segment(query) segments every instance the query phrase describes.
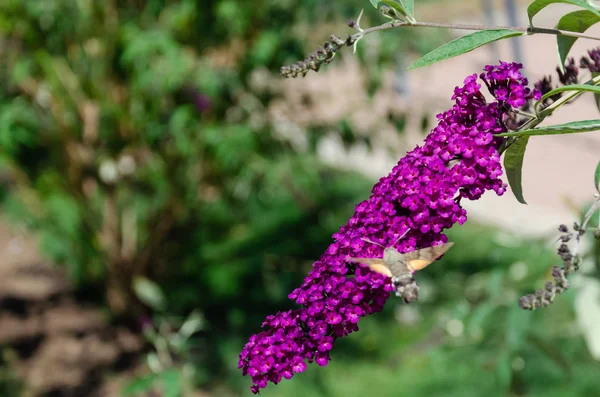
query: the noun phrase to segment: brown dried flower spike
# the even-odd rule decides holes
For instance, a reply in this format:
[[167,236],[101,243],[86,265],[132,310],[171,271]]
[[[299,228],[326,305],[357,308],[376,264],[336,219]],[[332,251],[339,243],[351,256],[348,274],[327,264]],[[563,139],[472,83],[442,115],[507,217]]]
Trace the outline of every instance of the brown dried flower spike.
[[348,34],[346,38],[342,39],[332,34],[329,41],[325,42],[322,46],[312,53],[305,59],[294,64],[281,67],[280,74],[288,79],[290,77],[295,78],[299,76],[303,77],[311,70],[318,72],[323,64],[328,64],[332,61],[339,49],[345,46],[354,46],[354,51],[356,51],[356,45],[361,38],[363,30],[360,27],[360,19],[362,15],[362,10],[356,21],[351,18],[348,22],[348,26],[359,31],[352,36]]
[[554,266],[552,270],[553,281],[548,281],[543,289],[537,290],[535,294],[529,294],[520,298],[519,305],[522,309],[529,310],[534,310],[541,307],[546,307],[552,303],[557,295],[561,294],[569,288],[569,284],[567,278],[570,274],[575,273],[579,268],[580,258],[578,254],[572,252],[567,243],[575,236],[577,245],[581,237],[586,231],[575,222],[573,229],[575,231],[571,233],[566,225],[560,225],[558,229],[562,234],[558,240],[562,242],[556,252],[563,262],[563,266]]

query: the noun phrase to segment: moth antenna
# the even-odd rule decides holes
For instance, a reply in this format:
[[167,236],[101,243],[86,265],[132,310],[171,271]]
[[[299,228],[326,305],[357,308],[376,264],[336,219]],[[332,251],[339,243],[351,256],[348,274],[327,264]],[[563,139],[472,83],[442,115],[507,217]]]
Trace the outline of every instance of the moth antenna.
[[395,246],[399,240],[400,240],[408,234],[408,232],[412,229],[410,228],[409,228],[399,237],[395,241],[391,246]]
[[363,237],[364,238],[361,238],[363,241],[371,243],[379,246],[383,248],[385,248],[382,244],[378,243]]

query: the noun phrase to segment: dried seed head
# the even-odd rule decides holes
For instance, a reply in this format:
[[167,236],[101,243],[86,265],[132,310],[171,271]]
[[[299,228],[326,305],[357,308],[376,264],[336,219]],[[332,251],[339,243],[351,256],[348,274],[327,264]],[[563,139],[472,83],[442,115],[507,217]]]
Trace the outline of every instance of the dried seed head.
[[529,294],[524,296],[519,299],[519,304],[520,308],[527,310],[534,310],[535,308],[534,304],[535,300],[535,296],[531,294]]
[[[558,229],[561,233],[567,233],[559,237],[560,244],[556,252],[563,262],[563,266],[553,266],[552,271],[553,281],[546,282],[543,289],[538,289],[535,294],[530,294],[522,297],[519,301],[519,306],[523,309],[530,310],[534,310],[540,307],[546,307],[554,301],[557,295],[561,294],[569,288],[567,276],[578,270],[580,261],[580,257],[573,254],[566,242],[570,241],[572,237],[572,233],[568,233],[568,229],[566,225],[561,224]],[[584,229],[575,222],[574,228],[580,236]],[[578,235],[577,240],[580,240]]]
[[330,41],[339,47],[345,45],[345,41],[336,36],[332,34],[330,37]]

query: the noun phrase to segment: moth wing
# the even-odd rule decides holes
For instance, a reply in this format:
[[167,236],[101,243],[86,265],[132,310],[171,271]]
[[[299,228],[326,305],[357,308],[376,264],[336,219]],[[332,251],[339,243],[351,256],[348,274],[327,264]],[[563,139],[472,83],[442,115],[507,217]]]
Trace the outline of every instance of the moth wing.
[[392,277],[392,274],[389,268],[385,264],[383,258],[349,258],[351,261],[361,263],[367,264],[371,270],[389,277]]
[[455,244],[451,242],[450,243],[440,244],[442,245],[433,246],[410,252],[404,254],[404,258],[407,266],[411,272],[414,272],[422,269],[426,267],[445,253]]

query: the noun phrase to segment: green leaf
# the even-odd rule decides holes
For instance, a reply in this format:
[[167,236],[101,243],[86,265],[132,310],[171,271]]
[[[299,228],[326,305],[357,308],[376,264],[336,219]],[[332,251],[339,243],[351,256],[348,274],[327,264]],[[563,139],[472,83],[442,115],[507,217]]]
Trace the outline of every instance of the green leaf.
[[[597,14],[588,10],[580,10],[565,15],[558,21],[557,29],[583,33],[591,26],[600,21],[600,15]],[[576,37],[561,35],[557,35],[557,42],[559,61],[559,65],[564,71],[564,65],[570,50],[577,39]]]
[[516,36],[524,35],[524,33],[518,31],[507,29],[498,29],[494,30],[490,30],[474,32],[451,41],[441,46],[425,55],[407,68],[410,70],[430,65],[437,62],[466,53],[486,44],[503,39]]
[[600,161],[597,165],[594,176],[594,181],[596,190],[599,192],[600,192]]
[[403,7],[407,14],[408,15],[412,17],[414,16],[414,0],[399,0],[401,6]]
[[163,397],[181,397],[183,392],[182,381],[180,372],[176,369],[172,369],[161,373],[160,377],[162,382],[163,388]]
[[537,108],[545,99],[550,97],[558,93],[569,91],[589,92],[593,92],[600,95],[600,86],[596,86],[591,84],[572,84],[570,85],[564,86],[556,88],[543,95],[540,100],[536,102],[535,107]]
[[193,311],[187,318],[181,327],[178,332],[184,339],[188,339],[192,335],[203,328],[205,323],[203,315],[198,311]]
[[[594,97],[596,104],[597,109],[600,111],[600,94],[594,94]],[[600,76],[600,72],[591,72],[592,78],[596,78],[596,77]]]
[[134,279],[133,286],[136,295],[140,301],[156,311],[162,311],[166,309],[166,300],[162,291],[158,285],[152,281],[144,277],[139,276]]
[[414,0],[397,0],[399,1],[391,0],[370,0],[371,4],[377,9],[379,3],[383,3],[390,7],[394,9],[400,14],[405,17],[408,21],[412,22],[416,22],[413,16],[414,4]]
[[149,392],[152,388],[155,380],[156,380],[158,375],[152,374],[144,377],[137,378],[128,383],[123,387],[121,391],[121,395],[125,397],[132,396],[136,396],[145,393]]
[[529,139],[528,135],[517,139],[514,143],[510,145],[506,151],[504,161],[504,166],[506,171],[508,182],[515,197],[521,204],[527,204],[523,196],[521,181],[522,177],[522,168],[526,147]]
[[531,3],[528,7],[527,11],[529,19],[531,25],[533,25],[532,21],[534,16],[540,11],[547,6],[553,3],[562,3],[571,4],[585,9],[597,15],[600,15],[600,12],[594,7],[584,0],[536,0]]
[[600,119],[593,120],[587,120],[549,126],[541,127],[538,128],[498,134],[499,137],[514,137],[531,136],[554,135],[589,132],[592,131],[600,130]]

